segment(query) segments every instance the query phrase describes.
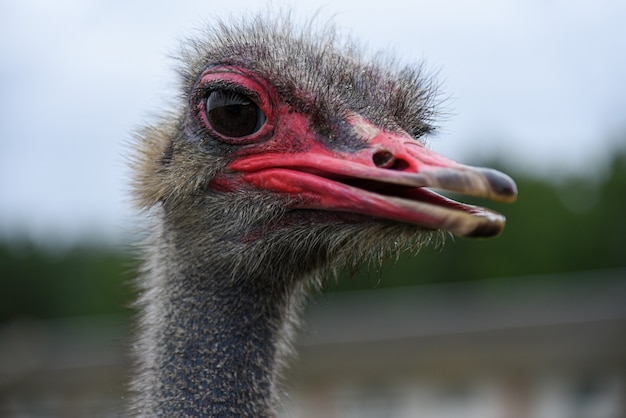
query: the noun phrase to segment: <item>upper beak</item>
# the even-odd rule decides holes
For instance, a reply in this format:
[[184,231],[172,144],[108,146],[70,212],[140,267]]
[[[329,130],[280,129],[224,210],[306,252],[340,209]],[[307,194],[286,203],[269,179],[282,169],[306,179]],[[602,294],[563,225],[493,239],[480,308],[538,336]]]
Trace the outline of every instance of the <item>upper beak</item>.
[[457,235],[469,237],[487,237],[499,234],[505,226],[505,217],[488,209],[454,201],[430,190],[432,188],[486,198],[498,201],[511,202],[517,198],[516,184],[510,177],[496,170],[463,165],[434,153],[406,134],[381,131],[369,125],[356,127],[367,128],[366,148],[353,152],[339,152],[333,151],[315,142],[307,150],[294,153],[278,152],[244,156],[232,162],[228,168],[242,174],[243,180],[259,188],[293,196],[291,207],[356,213],[418,225],[425,228],[447,230]]

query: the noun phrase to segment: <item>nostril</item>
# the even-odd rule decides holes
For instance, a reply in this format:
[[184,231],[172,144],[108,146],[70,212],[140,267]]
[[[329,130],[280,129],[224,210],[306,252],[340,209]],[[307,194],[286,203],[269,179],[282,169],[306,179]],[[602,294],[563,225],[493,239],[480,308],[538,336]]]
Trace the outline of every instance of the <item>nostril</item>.
[[376,166],[380,168],[385,168],[395,170],[405,170],[409,168],[409,164],[405,161],[401,159],[396,159],[392,153],[385,150],[376,152],[373,156],[373,161]]
[[388,168],[394,170],[402,171],[406,170],[410,167],[409,163],[404,160],[400,159],[395,159],[391,165],[386,168]]
[[377,151],[373,156],[373,161],[376,166],[380,168],[386,168],[389,164],[393,163],[394,157],[392,153],[388,151]]

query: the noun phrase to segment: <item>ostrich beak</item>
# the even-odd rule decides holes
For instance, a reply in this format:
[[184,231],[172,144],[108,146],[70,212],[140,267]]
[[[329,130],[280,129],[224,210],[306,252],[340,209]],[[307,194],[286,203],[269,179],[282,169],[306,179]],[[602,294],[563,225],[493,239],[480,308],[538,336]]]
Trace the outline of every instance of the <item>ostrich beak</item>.
[[513,202],[517,196],[517,186],[510,177],[496,170],[462,165],[435,153],[405,133],[382,131],[363,119],[353,120],[349,122],[367,146],[355,152],[334,151],[313,140],[309,141],[306,149],[299,152],[266,152],[246,155],[233,161],[228,168],[241,174],[240,180],[258,188],[290,196],[290,207],[294,209],[314,209],[362,214],[417,225],[427,229],[442,229],[464,237],[491,237],[499,234],[505,226],[505,217],[488,209],[458,202],[438,194],[432,188],[504,202]]

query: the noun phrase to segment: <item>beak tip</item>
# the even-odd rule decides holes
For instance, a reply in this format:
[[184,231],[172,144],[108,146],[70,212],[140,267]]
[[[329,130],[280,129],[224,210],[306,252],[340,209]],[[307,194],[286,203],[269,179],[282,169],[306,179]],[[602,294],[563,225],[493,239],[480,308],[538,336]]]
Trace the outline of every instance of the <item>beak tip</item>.
[[488,168],[481,168],[480,172],[488,182],[493,193],[493,197],[494,199],[506,202],[513,202],[516,200],[518,192],[516,183],[511,177],[499,171]]
[[503,231],[506,222],[504,217],[500,215],[499,219],[488,222],[483,222],[477,225],[474,229],[463,235],[464,237],[469,238],[488,238],[497,236]]

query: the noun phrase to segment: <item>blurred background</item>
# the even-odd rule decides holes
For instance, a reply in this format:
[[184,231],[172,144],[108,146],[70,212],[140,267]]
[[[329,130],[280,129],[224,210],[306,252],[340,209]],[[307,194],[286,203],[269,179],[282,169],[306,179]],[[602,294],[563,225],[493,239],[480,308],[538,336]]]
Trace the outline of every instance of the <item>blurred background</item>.
[[[521,196],[515,205],[488,204],[509,218],[503,236],[490,240],[450,239],[444,247],[430,248],[385,265],[381,273],[366,271],[332,284],[310,305],[299,345],[300,355],[289,374],[285,416],[322,417],[480,417],[618,418],[626,416],[626,55],[626,4],[622,1],[460,1],[310,1],[295,8],[296,20],[318,12],[321,20],[333,19],[345,34],[360,40],[367,51],[387,50],[407,64],[423,62],[441,84],[446,103],[439,133],[428,140],[434,150],[461,162],[498,167],[516,178]],[[29,0],[0,2],[0,417],[119,417],[130,363],[126,355],[131,339],[134,291],[131,283],[138,266],[130,248],[140,235],[139,219],[129,204],[127,157],[131,132],[167,108],[177,88],[171,57],[181,41],[215,19],[268,8],[253,1],[130,2],[62,0],[54,2]]]

